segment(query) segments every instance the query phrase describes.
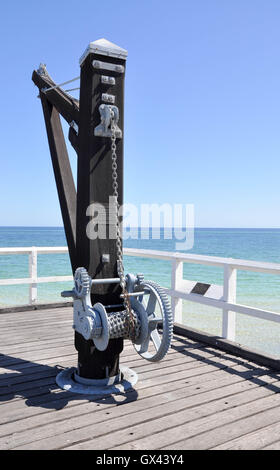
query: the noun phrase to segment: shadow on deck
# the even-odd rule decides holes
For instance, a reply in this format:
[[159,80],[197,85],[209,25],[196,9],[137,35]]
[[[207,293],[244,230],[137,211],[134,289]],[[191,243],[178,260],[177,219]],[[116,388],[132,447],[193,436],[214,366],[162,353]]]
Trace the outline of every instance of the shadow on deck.
[[0,449],[201,449],[224,448],[277,448],[280,425],[279,373],[268,368],[179,335],[174,335],[172,347],[166,359],[159,363],[150,363],[139,357],[128,341],[121,357],[121,363],[130,367],[138,373],[139,380],[134,389],[122,394],[103,397],[79,395],[59,389],[55,381],[56,375],[65,368],[75,366],[77,355],[73,345],[71,309],[64,308],[39,312],[14,313],[2,315],[0,319],[1,333],[0,359]]

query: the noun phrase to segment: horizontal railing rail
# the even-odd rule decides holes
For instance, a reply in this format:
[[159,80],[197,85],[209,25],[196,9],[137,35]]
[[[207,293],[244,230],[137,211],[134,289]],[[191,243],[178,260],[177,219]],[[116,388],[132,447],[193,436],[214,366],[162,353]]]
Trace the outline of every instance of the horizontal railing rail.
[[[171,288],[165,288],[166,293],[170,296],[174,318],[177,323],[183,323],[183,300],[202,304],[223,310],[222,323],[222,337],[235,342],[236,318],[236,313],[242,314],[275,322],[280,322],[280,313],[254,307],[238,304],[236,300],[237,280],[237,271],[241,270],[280,275],[280,264],[247,260],[172,252],[128,248],[124,248],[124,255],[136,257],[166,260],[171,262]],[[38,277],[37,272],[37,255],[42,254],[60,254],[69,252],[67,247],[12,247],[8,248],[0,248],[0,255],[16,255],[25,254],[29,256],[29,277],[16,279],[0,279],[0,286],[19,284],[29,284],[29,303],[32,305],[37,303],[37,285],[41,283],[69,281],[73,280],[73,276],[60,276]],[[183,279],[183,263],[198,264],[223,268],[223,285],[207,290],[209,285],[201,283],[201,287],[205,286],[206,290],[203,294],[195,292],[190,288],[191,282]]]
[[0,287],[10,285],[29,284],[29,304],[32,305],[37,303],[38,296],[37,289],[37,284],[40,283],[56,282],[69,281],[73,281],[73,276],[58,276],[38,277],[37,272],[37,256],[40,254],[59,254],[68,253],[68,247],[15,247],[13,248],[0,248],[0,255],[19,255],[24,254],[29,256],[29,278],[7,279],[0,279]]

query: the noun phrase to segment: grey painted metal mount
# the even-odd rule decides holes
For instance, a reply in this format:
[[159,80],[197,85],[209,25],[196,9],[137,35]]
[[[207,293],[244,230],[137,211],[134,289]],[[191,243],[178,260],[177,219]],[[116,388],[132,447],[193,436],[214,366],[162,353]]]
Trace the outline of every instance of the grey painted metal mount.
[[128,54],[126,50],[107,40],[103,38],[101,39],[100,39],[90,43],[85,51],[81,57],[79,61],[80,66],[82,65],[88,55],[92,53],[98,54],[111,57],[119,58],[125,60],[126,60]]
[[92,380],[94,379],[83,379],[77,375],[77,369],[73,367],[64,370],[57,375],[56,380],[57,385],[64,390],[74,393],[97,396],[96,395],[102,396],[114,394],[122,394],[127,391],[132,389],[138,380],[138,376],[136,372],[124,366],[120,366],[120,375],[110,379]]

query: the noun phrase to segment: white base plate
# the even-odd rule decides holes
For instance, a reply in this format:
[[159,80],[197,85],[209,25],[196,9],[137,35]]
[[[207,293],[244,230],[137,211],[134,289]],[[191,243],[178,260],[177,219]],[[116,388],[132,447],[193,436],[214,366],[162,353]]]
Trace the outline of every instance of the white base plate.
[[57,385],[64,390],[70,391],[74,393],[90,395],[101,395],[120,394],[132,388],[137,383],[138,379],[138,375],[131,369],[127,367],[121,366],[120,371],[122,378],[121,382],[117,384],[107,385],[90,385],[79,383],[74,380],[74,374],[78,371],[74,367],[64,370],[57,375],[56,380]]

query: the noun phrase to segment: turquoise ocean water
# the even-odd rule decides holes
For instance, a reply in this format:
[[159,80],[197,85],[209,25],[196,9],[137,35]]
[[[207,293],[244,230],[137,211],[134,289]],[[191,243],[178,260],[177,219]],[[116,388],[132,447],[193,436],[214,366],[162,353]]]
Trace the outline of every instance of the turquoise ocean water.
[[[247,229],[197,228],[195,232],[193,249],[189,253],[280,263],[280,229]],[[267,274],[246,272],[238,272],[237,303],[268,309],[280,313],[280,277]],[[270,322],[244,316],[237,313],[237,328],[236,341],[242,344],[276,356],[280,358],[280,325]],[[0,247],[45,246],[66,246],[66,241],[63,228],[51,227],[0,227]],[[222,315],[220,310],[205,306],[184,301],[184,323],[189,326],[203,330],[220,336]],[[167,287],[170,287],[171,264],[167,261],[126,257],[124,258],[126,272],[142,272],[147,279],[152,279]],[[68,255],[38,255],[38,276],[72,275]],[[23,255],[0,256],[0,278],[15,278],[28,277],[28,256]],[[223,269],[197,265],[184,264],[184,278],[208,283],[223,284]],[[148,239],[128,239],[123,244],[128,247],[171,251],[175,251],[175,244],[177,240],[170,233],[170,239],[164,239],[164,230],[158,230],[158,239],[152,239],[152,234],[148,232]],[[0,307],[8,305],[18,305],[28,303],[28,285],[17,285],[15,286],[0,286]],[[60,296],[61,290],[72,288],[72,283],[50,283],[38,285],[38,302],[52,302],[62,300]]]

